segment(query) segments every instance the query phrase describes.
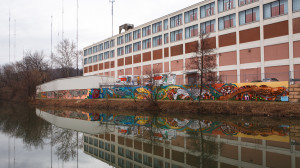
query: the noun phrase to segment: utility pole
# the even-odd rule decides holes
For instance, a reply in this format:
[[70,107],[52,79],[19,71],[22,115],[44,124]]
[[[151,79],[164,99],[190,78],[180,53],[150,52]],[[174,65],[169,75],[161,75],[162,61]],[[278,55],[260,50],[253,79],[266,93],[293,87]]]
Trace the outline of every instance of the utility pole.
[[62,0],[62,42],[64,39],[64,0]]
[[110,0],[108,1],[112,3],[112,37],[113,35],[113,3],[116,1],[114,0]]
[[10,62],[10,33],[11,35],[10,29],[10,25],[11,19],[10,8],[9,11],[9,64]]
[[78,62],[79,60],[78,45],[78,15],[79,5],[78,0],[77,1],[77,32],[76,37],[77,45],[76,43],[77,49],[77,54],[76,52],[77,56],[77,60],[76,58],[77,66],[77,76],[79,76]]
[[[53,45],[52,47],[53,41],[52,34],[53,20],[53,16],[51,16],[51,57],[50,55],[51,63],[51,68],[52,70],[53,62],[53,50],[52,52]],[[51,167],[52,167],[52,166],[51,165]]]
[[15,58],[16,54],[16,18],[14,21],[14,61],[16,61],[16,56]]

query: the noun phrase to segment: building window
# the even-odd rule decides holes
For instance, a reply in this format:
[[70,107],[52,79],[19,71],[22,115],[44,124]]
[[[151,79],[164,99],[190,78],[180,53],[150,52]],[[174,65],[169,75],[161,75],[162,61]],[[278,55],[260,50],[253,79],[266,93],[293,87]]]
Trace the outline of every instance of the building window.
[[94,46],[93,49],[93,53],[96,53],[97,51],[97,46]]
[[88,64],[87,63],[87,58],[85,58],[84,61],[84,65]]
[[113,152],[114,154],[115,150],[115,145],[112,144],[111,147],[111,152]]
[[106,161],[110,161],[110,154],[106,153],[105,154],[105,159]]
[[187,39],[191,37],[198,36],[198,24],[196,25],[185,28],[185,38]]
[[88,55],[92,54],[92,48],[89,48],[88,51]]
[[220,12],[227,11],[231,9],[235,8],[235,4],[234,0],[218,0],[218,11]]
[[131,159],[132,161],[133,157],[133,152],[127,149],[126,150],[126,158]]
[[101,51],[103,50],[103,43],[98,45],[98,50]]
[[202,18],[210,16],[215,14],[215,4],[214,2],[209,4],[208,4],[201,7],[200,10],[200,17]]
[[124,54],[124,47],[121,47],[117,49],[117,56],[120,56]]
[[152,158],[146,155],[143,155],[143,161],[144,165],[146,165],[152,167]]
[[133,44],[133,50],[134,52],[137,51],[141,50],[141,42],[137,42]]
[[115,163],[115,156],[113,155],[111,155],[111,163]]
[[147,39],[142,41],[143,49],[146,49],[151,48],[151,38]]
[[133,40],[137,39],[141,37],[141,30],[140,29],[133,32]]
[[132,41],[132,33],[129,33],[125,35],[125,43]]
[[103,53],[102,53],[98,55],[98,60],[101,61],[103,60]]
[[164,22],[164,30],[167,30],[168,28],[168,19],[165,19]]
[[108,51],[104,53],[104,59],[108,59],[109,57],[109,51]]
[[287,14],[288,12],[288,0],[278,0],[273,2],[272,2],[264,5],[263,8],[264,9],[263,13],[264,19],[265,19],[277,16],[284,14]]
[[296,11],[300,10],[300,0],[293,0],[292,4],[293,8],[293,11]]
[[258,21],[259,21],[259,7],[257,7],[243,11],[239,12],[239,23],[240,25],[244,25],[244,24],[253,22]]
[[114,58],[115,54],[114,55],[114,50],[111,50],[110,53],[110,58]]
[[194,9],[184,13],[185,21],[185,23],[187,23],[191,22],[195,20],[197,20],[197,16],[198,10],[197,8]]
[[91,64],[92,62],[92,57],[89,57],[88,60],[88,64]]
[[134,161],[139,162],[137,163],[142,163],[142,155],[140,153],[134,152]]
[[109,143],[105,143],[105,150],[110,151],[110,144]]
[[115,45],[115,40],[114,39],[110,41],[110,47],[114,47]]
[[132,44],[125,46],[125,54],[131,53],[132,51]]
[[99,147],[103,149],[104,147],[104,142],[103,141],[99,141]]
[[120,45],[124,43],[124,41],[123,36],[121,36],[117,38],[117,45]]
[[201,33],[206,33],[215,32],[215,20],[211,20],[200,24],[200,29]]
[[93,61],[94,63],[97,62],[97,55],[93,56]]
[[170,28],[176,27],[182,25],[182,14],[180,14],[176,16],[170,18]]
[[237,26],[236,25],[236,15],[234,14],[233,14],[219,18],[218,22],[219,30],[227,29],[228,28]]
[[174,31],[170,33],[171,38],[171,42],[173,42],[177,41],[182,40],[182,29],[179,30],[175,31]]
[[164,44],[170,43],[169,42],[169,34],[167,33],[165,34],[164,35]]
[[86,56],[88,52],[87,50],[84,50],[84,56]]
[[122,147],[118,147],[118,153],[120,156],[124,156],[124,149]]
[[152,43],[153,41],[153,47],[160,46],[162,43],[162,35],[158,35],[160,36],[153,37]]
[[149,24],[149,26],[142,28],[142,35],[143,37],[147,36],[151,34],[151,27]]
[[241,6],[252,3],[257,1],[259,0],[239,0],[239,6]]
[[106,41],[104,44],[104,49],[108,49],[109,47],[109,41]]
[[156,33],[162,31],[162,22],[161,21],[154,24],[152,24],[152,33]]

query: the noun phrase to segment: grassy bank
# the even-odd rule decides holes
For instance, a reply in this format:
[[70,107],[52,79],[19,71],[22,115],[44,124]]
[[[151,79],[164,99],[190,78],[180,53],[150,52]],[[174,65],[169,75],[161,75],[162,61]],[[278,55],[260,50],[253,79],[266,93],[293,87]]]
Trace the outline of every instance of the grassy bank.
[[282,117],[300,117],[300,103],[274,102],[267,102],[245,101],[202,101],[199,107],[198,102],[186,101],[158,101],[158,105],[156,106],[151,105],[148,101],[144,100],[139,100],[135,101],[130,99],[118,99],[78,100],[67,100],[45,99],[37,99],[33,103],[39,106],[65,107],[74,108],[99,109],[114,110],[112,111],[125,110],[143,112],[155,111],[159,111],[163,113],[174,114],[225,114],[229,115],[250,116],[259,116]]

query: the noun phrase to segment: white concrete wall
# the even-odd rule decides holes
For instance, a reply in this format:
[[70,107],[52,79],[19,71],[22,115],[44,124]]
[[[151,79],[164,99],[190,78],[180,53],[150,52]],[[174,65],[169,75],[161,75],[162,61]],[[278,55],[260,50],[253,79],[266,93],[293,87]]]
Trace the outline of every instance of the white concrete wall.
[[99,88],[99,85],[110,85],[114,84],[115,80],[114,77],[100,76],[81,76],[79,77],[75,77],[58,79],[45,83],[41,85],[37,86],[37,93],[42,92],[52,91],[65,90],[85,89],[98,88]]

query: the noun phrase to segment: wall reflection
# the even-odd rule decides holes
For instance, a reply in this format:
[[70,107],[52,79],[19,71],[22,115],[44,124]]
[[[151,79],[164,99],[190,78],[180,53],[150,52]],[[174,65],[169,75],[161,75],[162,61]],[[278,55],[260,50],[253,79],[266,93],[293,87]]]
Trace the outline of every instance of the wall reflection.
[[[163,117],[159,115],[128,115],[104,113],[93,113],[73,111],[48,111],[46,112],[60,118],[82,120],[90,123],[97,124],[97,133],[91,133],[91,129],[95,131],[95,127],[92,124],[84,130],[80,130],[84,132],[84,152],[91,156],[116,167],[204,167],[291,167],[293,168],[300,167],[300,126],[293,124],[284,124],[279,121],[273,122],[269,124],[263,120],[259,122],[248,122],[241,120],[232,120],[224,117],[224,121],[215,121],[207,119],[193,119],[185,118]],[[83,124],[80,129],[87,125]]]

